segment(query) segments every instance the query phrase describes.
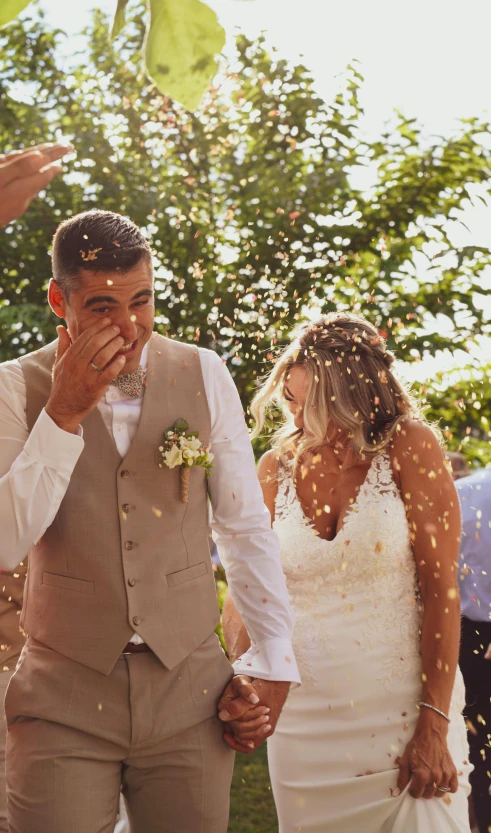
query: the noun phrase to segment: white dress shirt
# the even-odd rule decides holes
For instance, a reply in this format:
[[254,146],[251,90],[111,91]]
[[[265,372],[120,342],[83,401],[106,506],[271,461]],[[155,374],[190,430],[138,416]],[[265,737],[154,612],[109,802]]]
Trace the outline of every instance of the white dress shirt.
[[[262,679],[300,682],[291,642],[293,619],[280,560],[276,535],[271,528],[269,513],[264,505],[241,403],[231,376],[217,354],[211,351],[198,349],[211,419],[211,449],[215,457],[209,488],[212,510],[212,529],[220,557],[226,571],[232,596],[251,638],[252,647],[234,663],[235,673],[243,673]],[[0,568],[10,570],[15,568],[52,523],[68,487],[72,473],[84,446],[82,428],[77,436],[60,429],[43,410],[29,435],[26,419],[26,387],[20,362],[14,360],[0,364]],[[138,426],[144,396],[129,398],[115,386],[110,386],[97,406],[121,456],[126,456]],[[146,367],[147,349],[142,354],[142,365]],[[142,641],[136,634],[131,641]]]

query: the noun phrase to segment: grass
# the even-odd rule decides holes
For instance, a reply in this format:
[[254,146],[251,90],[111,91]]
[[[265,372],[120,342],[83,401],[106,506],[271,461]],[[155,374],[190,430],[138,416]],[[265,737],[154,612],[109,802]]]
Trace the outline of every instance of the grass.
[[263,744],[252,756],[236,755],[235,769],[232,785],[230,819],[228,833],[277,833],[278,827],[276,812],[270,785],[267,761],[266,744]]

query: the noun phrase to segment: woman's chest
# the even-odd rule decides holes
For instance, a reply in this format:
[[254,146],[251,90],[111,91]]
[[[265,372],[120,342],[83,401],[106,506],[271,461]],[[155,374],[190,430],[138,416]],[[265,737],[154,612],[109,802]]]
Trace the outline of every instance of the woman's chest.
[[406,516],[401,499],[395,495],[372,496],[363,493],[361,500],[348,511],[338,532],[331,540],[323,539],[303,511],[298,499],[293,501],[275,522],[274,527],[279,537],[282,562],[287,579],[295,583],[307,580],[320,582],[319,589],[321,593],[331,587],[340,593],[345,593],[358,585],[364,588],[380,583],[393,585],[396,576],[406,572],[413,574],[414,565]]
[[311,523],[319,537],[328,541],[332,541],[342,528],[348,515],[357,504],[360,492],[365,482],[369,469],[369,465],[360,465],[344,472],[320,471],[314,472],[301,469],[299,475],[296,479],[296,492],[298,501],[305,516]]

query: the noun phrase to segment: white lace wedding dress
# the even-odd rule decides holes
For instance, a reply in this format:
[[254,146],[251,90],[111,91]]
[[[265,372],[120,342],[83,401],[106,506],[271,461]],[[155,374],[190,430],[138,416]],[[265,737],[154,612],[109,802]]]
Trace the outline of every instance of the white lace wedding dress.
[[279,817],[280,833],[468,833],[468,751],[465,726],[460,713],[464,705],[464,687],[458,670],[452,701],[448,745],[459,774],[459,791],[443,799],[412,799],[407,790],[393,798],[398,773],[395,763],[414,731],[421,692],[420,628],[422,611],[418,599],[416,571],[403,502],[393,479],[389,456],[385,452],[375,457],[360,492],[335,540],[320,539],[303,512],[295,491],[290,468],[280,470],[274,527],[280,540],[283,565],[296,618],[294,643],[304,685],[291,691],[274,735],[267,743],[272,786]]

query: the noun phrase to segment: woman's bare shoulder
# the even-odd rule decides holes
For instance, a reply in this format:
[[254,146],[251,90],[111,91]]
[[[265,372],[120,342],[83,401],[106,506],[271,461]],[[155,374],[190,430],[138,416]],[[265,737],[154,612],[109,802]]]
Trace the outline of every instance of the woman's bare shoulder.
[[273,450],[269,450],[262,455],[259,461],[257,469],[258,476],[261,484],[273,482],[276,482],[278,470],[278,454]]
[[414,419],[407,419],[400,423],[397,427],[391,442],[391,453],[396,456],[419,455],[422,451],[429,457],[442,455],[439,440],[435,432],[430,425],[421,421]]
[[258,475],[263,494],[265,504],[270,512],[272,522],[274,522],[275,516],[275,504],[278,491],[278,457],[276,451],[270,450],[263,455],[260,460],[258,466]]
[[408,475],[422,473],[424,468],[430,470],[436,467],[440,469],[443,464],[443,455],[438,437],[430,425],[416,419],[407,419],[398,424],[391,441],[389,449],[394,477],[400,490]]

